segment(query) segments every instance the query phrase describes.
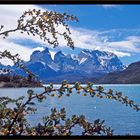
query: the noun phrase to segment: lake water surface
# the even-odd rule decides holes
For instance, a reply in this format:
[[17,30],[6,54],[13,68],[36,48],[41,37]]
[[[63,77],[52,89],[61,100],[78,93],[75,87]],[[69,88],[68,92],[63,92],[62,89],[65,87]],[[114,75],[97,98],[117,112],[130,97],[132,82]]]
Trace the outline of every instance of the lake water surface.
[[[77,94],[73,94],[69,97],[65,96],[63,98],[59,99],[56,97],[48,97],[44,102],[40,103],[36,102],[38,109],[36,113],[37,114],[33,114],[28,117],[28,119],[31,123],[33,125],[38,124],[36,123],[41,122],[42,116],[44,116],[50,114],[50,109],[54,107],[58,109],[65,107],[67,112],[67,116],[69,117],[74,114],[80,114],[78,115],[84,114],[89,121],[94,121],[94,120],[99,118],[100,119],[105,120],[106,125],[112,127],[110,128],[114,129],[114,134],[117,135],[125,135],[129,133],[129,134],[136,135],[140,135],[140,111],[138,112],[137,112],[131,108],[124,105],[116,101],[105,99],[92,98],[89,96],[84,97],[81,95]],[[132,85],[121,84],[122,85],[103,85],[105,89],[105,90],[112,89],[115,91],[120,91],[126,96],[135,101],[135,103],[139,104],[140,106],[140,84],[136,84]],[[28,88],[1,88],[0,91],[0,96],[8,96],[12,98],[17,98],[21,96],[27,96],[27,92]],[[37,93],[39,93],[44,90],[41,88],[33,88],[33,90]],[[76,129],[74,134],[80,134],[80,129]]]

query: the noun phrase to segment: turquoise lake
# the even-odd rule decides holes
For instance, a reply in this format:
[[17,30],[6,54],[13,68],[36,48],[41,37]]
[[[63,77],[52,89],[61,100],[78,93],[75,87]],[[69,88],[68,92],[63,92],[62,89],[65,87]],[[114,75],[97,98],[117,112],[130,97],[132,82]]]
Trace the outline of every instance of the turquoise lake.
[[[65,96],[63,98],[59,99],[56,97],[48,97],[44,102],[40,103],[36,102],[38,109],[36,113],[37,114],[31,114],[28,118],[28,119],[32,125],[34,125],[40,122],[43,116],[50,114],[50,109],[54,107],[58,109],[65,107],[67,112],[67,116],[69,117],[74,114],[85,115],[88,120],[92,122],[96,119],[106,120],[105,121],[106,125],[111,127],[114,131],[114,135],[125,135],[129,133],[129,134],[134,135],[140,135],[140,111],[138,112],[127,106],[123,105],[117,101],[106,99],[92,98],[89,96],[84,97],[80,94],[73,94],[69,97]],[[128,96],[130,100],[131,98],[135,103],[140,105],[140,84],[119,84],[121,85],[115,84],[117,85],[101,85],[104,86],[105,90],[112,89],[115,91],[120,91],[122,92],[124,96]],[[27,92],[28,88],[1,88],[0,91],[0,96],[8,96],[12,98],[17,98],[21,96],[27,96]],[[78,126],[76,130],[75,129],[73,135],[80,135],[81,130]],[[39,93],[44,90],[41,88],[32,88],[35,92],[35,93]],[[60,85],[55,85],[58,86]],[[94,85],[97,86],[99,85]]]

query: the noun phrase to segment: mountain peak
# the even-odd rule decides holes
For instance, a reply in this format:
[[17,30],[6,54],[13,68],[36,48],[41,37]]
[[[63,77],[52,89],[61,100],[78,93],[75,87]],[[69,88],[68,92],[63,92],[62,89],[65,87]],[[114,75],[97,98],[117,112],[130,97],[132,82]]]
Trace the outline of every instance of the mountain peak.
[[56,55],[60,55],[65,56],[62,52],[61,50],[57,52]]
[[61,58],[66,56],[62,53],[62,51],[61,50],[57,52],[54,56],[54,60],[58,58],[58,57]]
[[45,53],[49,53],[49,50],[46,46],[45,49],[41,52]]
[[43,61],[48,64],[52,62],[51,54],[50,53],[47,47],[46,46],[45,50],[42,51],[42,52],[38,50],[34,51],[31,55],[30,57],[30,61],[31,63]]
[[37,54],[41,52],[38,50],[35,51],[31,54]]

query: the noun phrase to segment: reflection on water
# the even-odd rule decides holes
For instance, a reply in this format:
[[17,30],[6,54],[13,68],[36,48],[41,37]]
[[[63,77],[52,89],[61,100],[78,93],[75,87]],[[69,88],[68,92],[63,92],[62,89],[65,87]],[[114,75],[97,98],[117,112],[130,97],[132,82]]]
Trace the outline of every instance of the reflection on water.
[[[72,94],[70,98],[66,96],[60,99],[56,97],[48,97],[44,102],[40,103],[37,102],[36,104],[38,108],[36,114],[33,114],[28,117],[28,119],[31,123],[33,125],[38,124],[37,120],[41,120],[42,116],[48,115],[50,112],[50,108],[56,107],[58,109],[65,107],[67,111],[68,117],[75,113],[80,115],[83,114],[86,116],[89,121],[92,121],[99,118],[105,120],[106,124],[106,125],[110,126],[115,130],[114,134],[120,135],[124,135],[129,133],[135,135],[140,135],[140,126],[139,128],[140,120],[140,112],[137,112],[130,108],[123,105],[118,102],[112,100],[104,99],[92,98],[88,96],[84,97],[82,95]],[[140,85],[132,85],[128,84],[130,85],[104,85],[106,91],[110,88],[116,91],[122,91],[123,95],[127,96],[133,100],[138,104],[140,104]],[[28,88],[1,88],[0,91],[0,96],[7,96],[13,98],[17,98],[21,96],[26,96],[26,95]],[[44,89],[40,88],[32,88],[36,93],[40,93]],[[79,132],[79,130],[75,130],[75,132]]]

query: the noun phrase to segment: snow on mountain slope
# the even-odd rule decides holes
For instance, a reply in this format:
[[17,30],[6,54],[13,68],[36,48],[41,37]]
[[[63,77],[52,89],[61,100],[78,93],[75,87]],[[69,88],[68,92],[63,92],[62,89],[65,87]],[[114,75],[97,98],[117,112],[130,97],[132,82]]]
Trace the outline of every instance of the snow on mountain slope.
[[107,52],[96,50],[90,50],[86,49],[82,50],[81,51],[80,53],[76,55],[74,54],[65,54],[61,51],[55,53],[51,51],[47,48],[46,48],[42,51],[37,50],[32,53],[30,57],[30,61],[26,62],[25,63],[27,67],[41,78],[45,79],[49,77],[52,77],[57,76],[61,74],[66,76],[68,72],[70,75],[75,74],[73,75],[77,74],[83,76],[89,77],[94,76],[94,77],[107,73],[117,71],[122,71],[124,68],[124,66],[117,56],[115,54]]

